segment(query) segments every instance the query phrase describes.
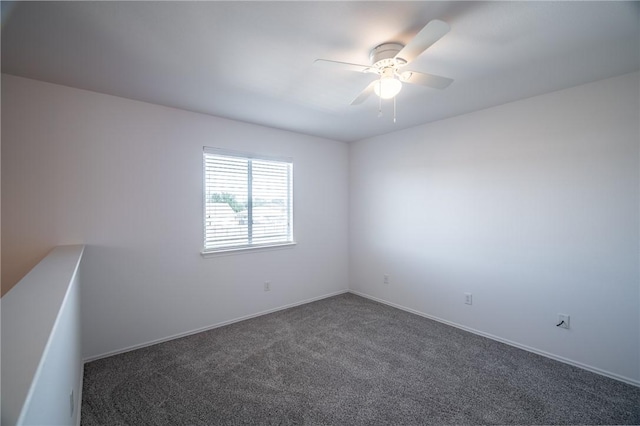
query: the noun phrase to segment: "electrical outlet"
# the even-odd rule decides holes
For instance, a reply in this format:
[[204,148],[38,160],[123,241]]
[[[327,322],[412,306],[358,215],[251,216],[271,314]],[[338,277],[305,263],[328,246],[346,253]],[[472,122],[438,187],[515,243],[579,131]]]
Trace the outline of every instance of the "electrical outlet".
[[69,396],[70,406],[70,417],[73,417],[74,412],[74,408],[75,402],[74,393],[73,389],[72,389]]
[[472,305],[472,294],[470,293],[464,293],[465,299],[465,304]]
[[266,291],[270,291],[271,289],[271,282],[269,281],[265,281],[264,284],[264,289],[265,293]]
[[570,316],[565,314],[558,314],[558,316],[557,327],[561,328],[570,329]]
[[388,274],[385,274],[383,278],[384,282],[384,284],[388,284],[390,283],[389,276]]

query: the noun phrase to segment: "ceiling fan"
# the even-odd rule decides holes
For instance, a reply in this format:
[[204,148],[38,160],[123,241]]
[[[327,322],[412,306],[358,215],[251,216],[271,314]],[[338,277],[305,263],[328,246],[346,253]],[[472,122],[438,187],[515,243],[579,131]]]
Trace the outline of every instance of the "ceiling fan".
[[321,59],[314,61],[315,65],[341,69],[351,71],[376,74],[380,77],[373,81],[352,101],[350,105],[357,105],[363,103],[373,92],[381,99],[394,99],[394,111],[395,109],[395,97],[400,91],[403,83],[407,83],[439,89],[444,89],[454,81],[450,78],[402,69],[451,30],[448,24],[440,20],[431,20],[407,45],[391,42],[381,44],[370,51],[370,65],[364,65]]

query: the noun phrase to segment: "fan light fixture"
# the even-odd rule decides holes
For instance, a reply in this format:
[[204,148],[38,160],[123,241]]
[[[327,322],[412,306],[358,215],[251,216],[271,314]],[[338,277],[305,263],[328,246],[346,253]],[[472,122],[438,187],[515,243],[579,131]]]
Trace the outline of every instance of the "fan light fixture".
[[402,87],[402,83],[397,79],[392,76],[390,77],[384,77],[378,80],[374,86],[374,91],[376,95],[383,99],[390,99],[396,96],[400,91]]
[[449,86],[453,81],[452,79],[435,75],[409,70],[402,68],[410,63],[441,38],[450,31],[450,27],[446,22],[436,19],[427,23],[406,45],[395,42],[389,42],[383,43],[371,50],[369,55],[370,65],[365,65],[321,59],[315,60],[314,65],[337,67],[351,71],[376,74],[379,78],[370,82],[350,104],[357,105],[362,104],[373,92],[379,97],[378,116],[382,116],[382,100],[393,99],[393,121],[396,122],[396,97],[401,90],[404,82],[413,85],[419,85],[437,89],[443,89]]

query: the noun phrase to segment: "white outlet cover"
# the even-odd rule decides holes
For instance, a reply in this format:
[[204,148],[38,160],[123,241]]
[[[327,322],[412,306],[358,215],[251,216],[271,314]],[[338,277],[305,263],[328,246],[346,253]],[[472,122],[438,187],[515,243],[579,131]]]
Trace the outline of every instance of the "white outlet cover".
[[570,316],[565,314],[558,314],[558,320],[557,327],[561,328],[570,329]]

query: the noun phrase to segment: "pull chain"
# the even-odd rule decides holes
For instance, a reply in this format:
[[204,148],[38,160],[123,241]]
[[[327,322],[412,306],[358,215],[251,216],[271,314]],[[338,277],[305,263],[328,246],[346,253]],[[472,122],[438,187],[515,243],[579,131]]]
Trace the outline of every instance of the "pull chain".
[[394,125],[396,122],[396,96],[394,96],[393,99],[393,119]]
[[[382,99],[379,95],[379,106],[378,117],[381,117],[382,115],[382,108],[381,110],[382,103]],[[379,86],[378,87],[379,91],[381,91],[382,83],[382,79],[381,77],[378,83]]]

